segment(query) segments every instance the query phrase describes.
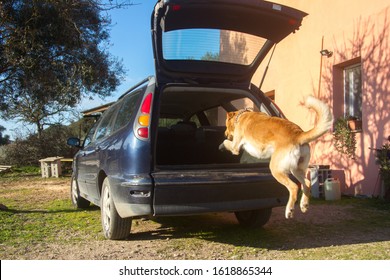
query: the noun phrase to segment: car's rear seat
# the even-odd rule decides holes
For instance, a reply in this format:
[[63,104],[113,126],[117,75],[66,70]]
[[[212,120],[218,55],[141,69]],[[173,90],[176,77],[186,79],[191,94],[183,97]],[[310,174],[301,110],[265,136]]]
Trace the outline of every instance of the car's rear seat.
[[233,156],[229,153],[219,151],[219,145],[223,142],[225,127],[217,126],[205,126],[197,128],[194,122],[180,122],[168,128],[159,128],[158,133],[156,149],[157,161],[158,165],[198,164],[207,164],[230,163],[239,162],[239,157]]

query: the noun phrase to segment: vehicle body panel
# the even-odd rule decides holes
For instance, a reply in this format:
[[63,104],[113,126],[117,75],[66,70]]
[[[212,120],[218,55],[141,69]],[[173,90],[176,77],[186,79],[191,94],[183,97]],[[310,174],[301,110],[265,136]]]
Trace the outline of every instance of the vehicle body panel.
[[[156,77],[151,76],[128,90],[104,113],[89,134],[74,159],[73,172],[78,183],[81,196],[101,207],[101,191],[103,180],[108,178],[112,198],[117,212],[121,218],[146,216],[187,215],[203,213],[229,211],[236,212],[269,208],[284,205],[288,197],[288,191],[272,177],[267,161],[250,160],[244,152],[238,156],[219,151],[218,147],[224,139],[224,126],[213,123],[213,117],[221,115],[220,110],[230,111],[237,110],[235,101],[245,98],[251,101],[256,109],[273,116],[284,117],[277,107],[256,87],[250,83],[253,74],[272,46],[299,27],[305,13],[281,5],[263,1],[247,0],[243,1],[219,0],[211,2],[203,0],[166,0],[157,2],[152,18],[153,43],[156,66]],[[165,59],[162,44],[163,33],[183,29],[201,28],[231,30],[264,37],[264,43],[252,62],[245,64],[186,59]],[[174,121],[168,126],[163,126],[162,121]]]

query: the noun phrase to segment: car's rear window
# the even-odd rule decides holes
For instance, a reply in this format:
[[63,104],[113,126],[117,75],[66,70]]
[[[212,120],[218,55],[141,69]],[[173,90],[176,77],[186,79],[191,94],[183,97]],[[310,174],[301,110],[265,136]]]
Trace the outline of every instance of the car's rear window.
[[233,31],[210,29],[181,29],[163,33],[163,56],[165,60],[189,60],[214,61],[244,65],[250,65],[253,61],[267,40],[263,38],[251,35]]

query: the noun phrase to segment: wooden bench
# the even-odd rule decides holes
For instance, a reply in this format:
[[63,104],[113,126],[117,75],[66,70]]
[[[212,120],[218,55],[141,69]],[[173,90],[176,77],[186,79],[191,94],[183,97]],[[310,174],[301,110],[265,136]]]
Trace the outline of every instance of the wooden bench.
[[61,174],[62,173],[61,168],[61,159],[64,157],[60,157],[56,156],[58,157],[50,157],[43,159],[39,160],[41,164],[41,168],[42,178],[56,177],[58,178]]
[[57,156],[55,157],[50,157],[43,159],[39,160],[41,164],[41,169],[42,177],[44,178],[53,177],[57,177],[61,176],[62,172],[62,163],[65,162],[71,162],[74,160],[70,158],[65,158]]
[[4,171],[4,173],[10,170],[12,166],[4,165],[0,165],[0,173],[3,173]]

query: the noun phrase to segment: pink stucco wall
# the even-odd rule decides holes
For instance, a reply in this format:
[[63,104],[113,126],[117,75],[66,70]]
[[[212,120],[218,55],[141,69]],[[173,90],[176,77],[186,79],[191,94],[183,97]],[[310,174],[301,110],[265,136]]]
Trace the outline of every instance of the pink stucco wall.
[[[338,170],[333,174],[342,181],[342,191],[347,194],[360,194],[370,196],[376,196],[380,194],[380,184],[378,180],[378,167],[375,163],[375,153],[369,148],[382,147],[390,133],[390,5],[388,0],[374,0],[370,1],[362,0],[318,0],[314,1],[300,0],[275,0],[275,1],[304,11],[309,14],[303,21],[300,30],[290,36],[280,43],[277,47],[266,78],[262,88],[264,92],[275,90],[275,100],[288,118],[299,125],[305,130],[310,129],[314,123],[314,115],[299,105],[306,95],[312,94],[319,97],[328,103],[332,108],[336,119],[343,114],[343,79],[339,77],[340,67],[351,61],[361,61],[362,67],[363,128],[361,133],[357,133],[357,150],[355,159],[350,159],[336,151],[333,146],[333,138],[330,132],[312,145],[312,164],[329,164],[332,170]],[[253,79],[253,83],[259,84],[265,67],[261,65]],[[320,55],[320,49],[327,49],[333,52],[333,56],[328,58]]]

